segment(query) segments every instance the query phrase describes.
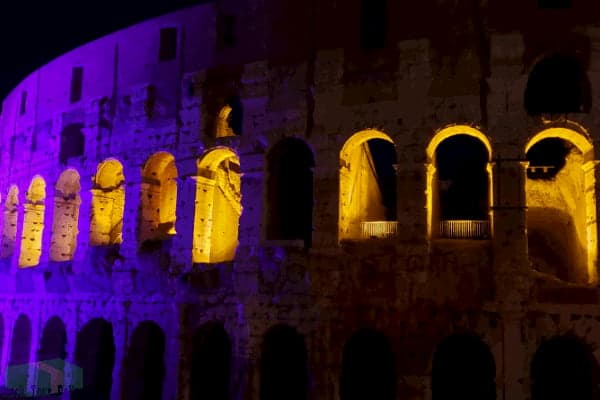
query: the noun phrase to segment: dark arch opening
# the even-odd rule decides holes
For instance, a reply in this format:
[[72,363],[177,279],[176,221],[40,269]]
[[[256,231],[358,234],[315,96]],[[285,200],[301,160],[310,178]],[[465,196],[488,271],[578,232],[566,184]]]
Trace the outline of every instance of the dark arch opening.
[[[57,317],[53,317],[48,320],[43,331],[39,349],[37,353],[37,360],[51,367],[55,370],[64,371],[64,361],[66,357],[66,347],[67,339],[66,328],[62,320]],[[42,368],[38,368],[37,373],[37,390],[39,394],[49,393],[60,393],[63,389],[64,381],[61,379],[54,381],[49,373]]]
[[260,400],[278,400],[282,399],[297,400],[306,400],[308,395],[308,377],[307,352],[304,337],[293,328],[285,325],[278,325],[269,329],[265,334],[262,342],[260,388]]
[[84,153],[85,137],[82,131],[84,125],[80,123],[72,124],[65,127],[61,132],[60,139],[59,162],[61,165],[65,165],[70,158],[82,156]]
[[543,342],[539,347],[531,363],[532,393],[532,400],[590,400],[600,398],[600,394],[598,390],[599,378],[599,366],[590,348],[575,337],[569,336],[559,336]]
[[389,221],[395,221],[397,218],[397,211],[396,213],[397,203],[396,176],[395,167],[397,160],[396,149],[393,143],[382,139],[369,139],[367,143],[372,159],[375,175],[377,179],[377,183],[381,194],[383,206],[385,207],[385,219]]
[[432,375],[432,400],[453,400],[457,399],[466,400],[496,400],[496,385],[495,378],[496,372],[494,358],[486,344],[478,337],[468,334],[456,334],[445,339],[437,348],[433,356]]
[[589,113],[591,106],[591,90],[589,80],[585,71],[577,60],[572,57],[556,54],[539,61],[534,67],[530,74],[525,92],[525,107],[528,115],[538,115],[544,113]]
[[230,339],[222,324],[218,322],[210,322],[204,324],[198,328],[194,335],[191,373],[190,380],[190,400],[201,400],[205,399],[222,400],[230,399],[229,390],[231,366],[231,344]]
[[75,391],[71,394],[71,398],[75,400],[86,400],[90,399],[99,400],[110,400],[112,384],[112,376],[115,360],[115,348],[112,324],[103,319],[96,318],[91,320],[77,333],[75,355],[75,364],[82,369],[83,385],[83,389]]
[[361,329],[351,336],[345,346],[343,351],[340,393],[342,400],[357,400],[361,399],[384,400],[392,400],[396,398],[396,375],[395,356],[387,337],[381,332],[369,329]]
[[14,326],[11,347],[7,376],[7,387],[17,390],[21,392],[27,388],[27,384],[29,372],[28,367],[31,345],[31,322],[27,316],[21,314],[17,319]]
[[465,134],[458,134],[442,141],[437,148],[435,155],[438,180],[440,220],[487,220],[489,209],[489,187],[487,165],[489,156],[486,146],[478,139]]
[[312,152],[305,142],[296,138],[286,138],[277,143],[269,152],[267,157],[268,169],[267,195],[268,207],[268,218],[266,230],[267,239],[275,239],[292,240],[297,239],[304,240],[305,246],[310,247],[312,238],[313,188],[313,169],[315,164]]
[[566,160],[566,156],[575,148],[571,143],[559,138],[548,138],[538,142],[529,149],[525,157],[529,163],[527,171],[527,178],[532,179],[552,179],[565,166]]
[[231,107],[231,111],[228,117],[227,121],[229,126],[235,135],[241,135],[243,126],[243,104],[238,96],[231,96],[227,98],[225,104]]
[[163,331],[156,323],[149,321],[143,321],[135,329],[130,339],[126,355],[123,360],[121,390],[123,398],[129,400],[160,400],[162,396],[165,371],[164,355],[165,349],[165,336]]

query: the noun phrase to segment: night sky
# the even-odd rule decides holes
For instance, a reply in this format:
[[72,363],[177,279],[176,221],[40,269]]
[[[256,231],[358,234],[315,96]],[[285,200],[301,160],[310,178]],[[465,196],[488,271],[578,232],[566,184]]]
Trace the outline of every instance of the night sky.
[[0,66],[0,98],[4,98],[10,90],[31,72],[60,55],[87,42],[119,29],[158,15],[196,4],[208,2],[209,0],[39,0],[8,0],[3,2],[0,11],[0,31],[2,39],[0,43],[2,54]]

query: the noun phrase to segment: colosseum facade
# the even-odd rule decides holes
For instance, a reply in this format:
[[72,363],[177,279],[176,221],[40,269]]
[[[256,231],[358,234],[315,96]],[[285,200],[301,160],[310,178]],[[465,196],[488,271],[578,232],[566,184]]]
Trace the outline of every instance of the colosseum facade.
[[411,400],[474,399],[599,399],[600,323],[598,276],[597,184],[600,109],[592,88],[600,86],[600,18],[592,0],[428,0],[411,4],[381,0],[318,1],[220,0],[171,13],[105,36],[61,56],[30,74],[4,99],[1,116],[0,381],[5,388],[75,399],[167,400],[226,399],[404,399]]

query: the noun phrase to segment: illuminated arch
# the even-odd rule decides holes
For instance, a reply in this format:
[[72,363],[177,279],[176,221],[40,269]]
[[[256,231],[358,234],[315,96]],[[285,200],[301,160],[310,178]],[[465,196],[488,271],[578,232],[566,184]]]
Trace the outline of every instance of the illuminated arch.
[[[574,146],[580,154],[570,153],[565,159],[565,165],[553,179],[544,182],[531,179],[526,180],[526,194],[529,252],[533,260],[541,264],[533,268],[550,268],[560,257],[554,257],[549,261],[544,261],[551,252],[547,249],[536,249],[544,243],[557,243],[550,248],[563,247],[558,252],[562,255],[568,255],[569,260],[562,261],[566,270],[556,274],[562,279],[589,284],[597,282],[597,240],[595,173],[594,149],[590,140],[583,134],[574,130],[562,127],[552,127],[541,131],[532,136],[526,144],[524,149],[526,156],[532,148],[544,140],[559,139]],[[565,227],[556,226],[564,223]]]
[[478,139],[483,143],[487,150],[489,159],[492,160],[492,147],[487,136],[477,129],[467,125],[453,125],[440,130],[436,133],[427,146],[426,152],[429,162],[433,162],[435,158],[435,152],[440,143],[449,138],[456,135],[466,135],[474,137]]
[[3,236],[2,241],[1,258],[8,258],[12,256],[15,248],[17,228],[18,221],[19,191],[17,185],[12,185],[9,190],[4,205]]
[[[390,144],[388,150],[392,159],[390,168],[395,168],[396,156],[393,140],[384,133],[373,129],[369,129],[355,133],[345,143],[340,152],[340,171],[338,236],[339,240],[366,238],[363,226],[368,222],[377,223],[381,226],[386,227],[395,226],[395,217],[386,214],[395,214],[396,201],[395,197],[396,193],[394,188],[392,204],[385,205],[384,196],[380,187],[381,183],[378,178],[377,169],[368,142],[373,140]],[[393,235],[396,231],[392,229],[383,236]],[[382,236],[377,232],[370,236]],[[395,189],[395,171],[393,177]]]
[[60,176],[55,187],[53,223],[50,255],[51,261],[68,261],[73,259],[77,244],[79,209],[81,201],[80,196],[80,177],[78,172],[74,169],[66,169]]
[[552,138],[559,138],[569,142],[576,146],[580,150],[582,154],[587,155],[593,152],[593,147],[590,141],[583,134],[571,129],[560,127],[554,127],[543,130],[539,132],[529,139],[525,147],[525,153],[527,153],[532,146],[545,139]]
[[[487,136],[477,129],[467,125],[452,125],[437,131],[429,143],[426,149],[427,162],[426,167],[427,182],[426,197],[428,238],[438,237],[440,233],[439,223],[440,221],[438,181],[437,183],[438,175],[436,163],[436,152],[440,144],[446,140],[459,135],[465,135],[477,139],[485,148],[487,152],[488,160],[486,168],[487,173],[489,221],[487,227],[484,225],[475,230],[474,237],[481,230],[483,238],[493,231],[491,225],[493,222],[493,195],[492,166],[491,162],[492,158],[492,146]],[[469,227],[467,236],[471,236],[471,230]],[[485,224],[484,220],[481,224]]]
[[198,170],[194,222],[193,249],[193,263],[208,263],[228,261],[233,260],[237,248],[239,219],[242,212],[241,199],[241,183],[240,162],[236,153],[227,147],[218,147],[207,152],[197,162]]
[[124,208],[125,194],[124,184],[125,180],[122,164],[117,159],[108,159],[99,164],[94,180],[94,185],[92,191],[92,200],[90,234],[90,245],[94,246],[111,245],[122,243],[122,229]]
[[177,194],[177,180],[178,174],[174,158],[170,153],[164,152],[158,152],[150,157],[144,165],[142,172],[141,199],[140,205],[141,209],[141,215],[139,237],[140,244],[146,241],[155,241],[167,239],[176,233],[175,229]]
[[44,227],[45,200],[46,196],[46,184],[43,178],[38,175],[33,178],[26,194],[26,201],[24,207],[24,212],[23,225],[19,257],[19,267],[30,267],[38,265],[42,250],[42,239]]

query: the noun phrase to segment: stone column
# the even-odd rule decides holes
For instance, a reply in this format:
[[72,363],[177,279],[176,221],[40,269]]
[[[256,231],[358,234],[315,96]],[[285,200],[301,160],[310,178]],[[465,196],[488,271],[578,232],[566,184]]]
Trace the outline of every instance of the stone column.
[[508,311],[503,313],[503,336],[502,351],[503,355],[501,377],[501,382],[497,383],[502,386],[503,394],[503,399],[520,400],[524,400],[530,398],[530,391],[528,375],[529,373],[529,365],[527,365],[527,358],[525,352],[525,347],[522,342],[521,335],[521,326],[525,318],[522,313]]
[[496,159],[493,165],[493,191],[492,238],[494,258],[493,262],[496,285],[496,300],[501,303],[510,304],[516,306],[522,302],[527,294],[530,282],[527,275],[529,266],[527,243],[526,212],[526,195],[525,190],[527,162],[517,159]]
[[191,269],[195,213],[196,191],[197,184],[195,175],[185,177],[178,179],[178,188],[176,218],[176,235],[172,238],[171,259],[171,268],[175,267],[180,272]]

